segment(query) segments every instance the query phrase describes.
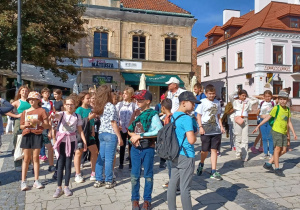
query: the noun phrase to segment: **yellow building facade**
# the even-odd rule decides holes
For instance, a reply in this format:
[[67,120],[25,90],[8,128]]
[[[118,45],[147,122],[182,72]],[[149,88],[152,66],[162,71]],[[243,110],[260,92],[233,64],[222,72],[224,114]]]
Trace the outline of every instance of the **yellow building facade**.
[[74,46],[68,46],[72,49],[79,55],[78,66],[80,66],[81,72],[79,80],[84,89],[94,85],[99,85],[105,83],[109,84],[115,89],[122,90],[127,86],[131,86],[135,89],[138,89],[139,77],[143,72],[146,76],[146,83],[147,87],[153,94],[153,103],[159,102],[159,97],[167,88],[164,83],[172,76],[178,77],[181,81],[180,85],[188,89],[191,77],[192,59],[192,28],[195,21],[194,17],[189,13],[182,9],[165,0],[160,0],[165,4],[169,4],[168,9],[164,8],[148,8],[150,0],[140,0],[141,6],[137,0],[135,5],[129,4],[127,0],[116,1],[110,0],[89,0],[85,5],[87,8],[83,18],[90,21],[85,27],[88,36],[81,40]]

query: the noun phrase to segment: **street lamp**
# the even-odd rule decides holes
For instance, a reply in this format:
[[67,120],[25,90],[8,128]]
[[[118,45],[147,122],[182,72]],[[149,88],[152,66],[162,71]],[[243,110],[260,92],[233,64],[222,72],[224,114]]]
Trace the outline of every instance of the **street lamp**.
[[21,27],[21,0],[18,0],[18,17],[17,34],[17,84],[16,91],[18,91],[19,87],[20,87],[22,82],[21,75],[21,69],[22,57],[21,59],[22,53],[22,44]]

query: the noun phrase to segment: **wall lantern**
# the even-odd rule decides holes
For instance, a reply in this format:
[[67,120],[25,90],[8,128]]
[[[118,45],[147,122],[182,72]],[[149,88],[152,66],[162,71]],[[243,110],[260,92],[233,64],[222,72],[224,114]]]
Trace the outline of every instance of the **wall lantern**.
[[246,79],[251,79],[252,78],[252,74],[251,73],[247,73],[246,75]]
[[267,73],[267,78],[269,78],[273,77],[273,73]]

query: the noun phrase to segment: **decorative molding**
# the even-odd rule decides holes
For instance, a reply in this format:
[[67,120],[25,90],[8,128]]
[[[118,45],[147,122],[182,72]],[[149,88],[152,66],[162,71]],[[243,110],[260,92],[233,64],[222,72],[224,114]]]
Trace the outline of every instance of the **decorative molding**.
[[181,36],[180,36],[177,34],[173,32],[170,32],[163,34],[162,37],[167,38],[178,38],[176,39],[181,38],[183,37]]
[[107,33],[111,33],[111,34],[115,32],[106,27],[102,26],[95,26],[93,27],[88,28],[88,30],[93,31]]
[[288,43],[288,40],[276,39],[271,39],[272,42],[277,42]]
[[151,36],[151,34],[143,30],[139,29],[135,30],[133,30],[129,32],[127,33],[131,35],[146,36]]
[[296,39],[300,39],[300,34],[292,34],[284,33],[268,32],[260,32],[259,35],[265,37],[283,38]]

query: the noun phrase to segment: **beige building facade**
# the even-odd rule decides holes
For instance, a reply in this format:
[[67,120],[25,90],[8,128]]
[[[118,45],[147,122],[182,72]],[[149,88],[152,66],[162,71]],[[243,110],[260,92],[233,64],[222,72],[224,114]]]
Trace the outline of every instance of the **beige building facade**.
[[[124,0],[120,1],[106,0],[91,0],[86,2],[86,11],[83,18],[89,20],[89,23],[85,26],[88,36],[80,41],[74,46],[69,46],[69,48],[74,49],[79,56],[78,65],[81,71],[78,80],[82,85],[84,90],[93,85],[99,85],[105,83],[110,84],[113,88],[121,91],[127,86],[131,86],[138,90],[139,77],[143,72],[146,76],[146,83],[147,87],[153,94],[154,98],[153,102],[158,102],[160,97],[168,87],[163,83],[173,76],[178,77],[181,81],[181,86],[189,89],[190,80],[192,75],[191,71],[192,67],[192,28],[195,22],[194,18],[191,14],[180,8],[178,13],[178,7],[165,0],[160,0],[166,3],[170,4],[168,11],[164,8],[153,10],[147,8],[147,0],[140,0],[145,6],[139,5],[137,0],[135,5],[130,5]],[[174,11],[172,13],[172,7],[174,7]]]

